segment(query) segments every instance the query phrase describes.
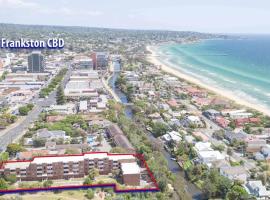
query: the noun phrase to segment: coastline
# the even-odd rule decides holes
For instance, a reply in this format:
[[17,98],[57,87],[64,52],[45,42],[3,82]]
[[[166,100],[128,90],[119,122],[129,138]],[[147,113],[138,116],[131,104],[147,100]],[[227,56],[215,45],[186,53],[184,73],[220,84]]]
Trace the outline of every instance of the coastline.
[[160,69],[165,72],[177,77],[185,80],[190,83],[192,83],[198,86],[214,93],[225,98],[233,101],[237,104],[256,110],[263,113],[264,114],[270,116],[270,109],[265,108],[262,106],[254,104],[244,100],[232,93],[228,91],[225,91],[221,89],[208,85],[197,79],[193,77],[182,72],[181,73],[181,69],[177,69],[166,64],[166,65],[161,62],[157,57],[158,57],[157,53],[155,51],[153,46],[147,46],[146,49],[152,54],[147,56],[147,60],[157,66],[160,66]]

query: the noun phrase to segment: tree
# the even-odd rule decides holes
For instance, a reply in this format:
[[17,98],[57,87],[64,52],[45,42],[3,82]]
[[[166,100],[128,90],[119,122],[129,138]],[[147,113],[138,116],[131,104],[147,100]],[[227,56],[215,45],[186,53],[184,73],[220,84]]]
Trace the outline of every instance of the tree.
[[10,184],[14,184],[17,180],[16,175],[12,174],[11,174],[9,175],[8,175],[4,177],[6,179],[4,180],[10,183]]
[[94,191],[92,189],[88,189],[86,193],[85,197],[90,200],[94,198]]
[[234,185],[227,194],[226,197],[226,199],[231,200],[241,200],[248,199],[249,196],[247,192],[242,186],[238,185]]
[[23,148],[20,144],[12,143],[8,145],[6,151],[7,152],[9,153],[9,156],[14,156],[19,152],[23,151]]
[[52,180],[47,180],[43,182],[43,187],[47,188],[48,187],[52,186],[53,182]]
[[167,125],[163,123],[157,122],[158,123],[154,123],[153,128],[153,130],[152,131],[156,138],[157,137],[161,136],[165,134],[166,134],[167,130],[168,132],[168,127]]
[[32,110],[34,106],[33,104],[28,104],[25,106],[23,106],[19,108],[19,111],[20,115],[24,116],[28,114],[28,112]]
[[23,106],[19,108],[19,114],[23,116],[27,115],[29,111],[29,109],[25,106]]
[[92,180],[94,180],[96,176],[100,175],[99,174],[99,171],[95,168],[91,169],[89,171],[88,177]]
[[2,178],[0,178],[0,189],[3,190],[8,189],[8,185],[4,179]]
[[83,184],[85,185],[89,185],[92,184],[93,181],[88,177],[86,177]]
[[28,103],[26,107],[30,110],[32,110],[34,106],[31,102],[29,105]]
[[46,139],[42,138],[37,138],[33,140],[33,146],[36,147],[44,147],[46,142]]
[[66,99],[64,94],[64,90],[63,90],[62,86],[59,85],[58,89],[57,87],[56,97],[56,101],[58,105],[62,105],[66,103]]
[[166,179],[162,177],[160,177],[158,183],[158,185],[160,189],[162,192],[166,191],[168,183]]
[[217,189],[216,185],[212,183],[208,178],[204,183],[203,187],[203,191],[205,194],[208,200],[210,197],[214,197],[216,195]]
[[8,152],[2,152],[0,155],[0,162],[3,161],[7,161],[9,159],[9,155]]

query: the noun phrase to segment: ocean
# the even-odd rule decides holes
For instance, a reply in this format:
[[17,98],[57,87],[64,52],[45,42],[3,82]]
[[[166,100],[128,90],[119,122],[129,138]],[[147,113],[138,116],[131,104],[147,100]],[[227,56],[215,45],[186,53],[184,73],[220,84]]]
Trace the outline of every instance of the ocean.
[[178,69],[183,73],[198,79],[203,83],[219,89],[229,91],[238,97],[253,104],[262,106],[270,110],[270,36],[244,36],[230,37],[230,39],[223,39],[203,40],[198,42],[185,44],[165,44],[158,46],[155,50],[158,55],[158,59],[165,64]]

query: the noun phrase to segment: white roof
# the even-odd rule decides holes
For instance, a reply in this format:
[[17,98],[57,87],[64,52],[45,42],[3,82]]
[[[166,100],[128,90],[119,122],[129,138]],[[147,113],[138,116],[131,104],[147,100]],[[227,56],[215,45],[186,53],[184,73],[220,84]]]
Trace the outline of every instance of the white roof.
[[178,142],[181,141],[181,137],[180,133],[179,133],[175,131],[172,131],[168,133],[170,135],[171,139]]
[[193,121],[191,122],[200,121],[200,118],[197,116],[188,116],[188,118],[187,116],[188,120]]
[[223,156],[219,151],[199,151],[198,153],[201,158],[214,158],[218,160],[226,159],[225,158],[224,154]]
[[197,142],[195,145],[195,149],[197,152],[202,151],[208,151],[213,150],[211,147],[211,143],[207,142]]
[[[258,190],[259,197],[268,196],[270,196],[270,190],[267,190],[265,186],[263,185],[261,181],[249,181],[247,185],[249,186],[248,189],[251,188],[253,189],[251,190]],[[250,193],[252,193],[251,191]]]
[[106,108],[106,104],[102,102],[98,102],[97,104],[97,108]]
[[12,170],[12,169],[15,170],[17,168],[25,169],[29,166],[29,162],[15,162],[11,163],[7,163],[5,166],[5,168],[8,168]]
[[121,163],[121,166],[122,172],[124,175],[127,174],[138,174],[140,173],[140,169],[137,163],[135,162],[131,162],[133,163]]

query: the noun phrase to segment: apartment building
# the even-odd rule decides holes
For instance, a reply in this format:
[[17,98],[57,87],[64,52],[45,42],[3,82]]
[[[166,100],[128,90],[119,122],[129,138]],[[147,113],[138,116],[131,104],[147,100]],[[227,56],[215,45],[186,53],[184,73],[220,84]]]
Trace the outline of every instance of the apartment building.
[[[8,161],[3,163],[0,170],[0,175],[7,175],[14,174],[17,176],[17,180],[24,181],[37,181],[51,179],[61,179],[78,178],[82,178],[86,176],[91,169],[95,168],[99,170],[99,173],[105,175],[110,173],[115,170],[120,170],[123,178],[123,183],[127,185],[140,185],[140,168],[136,161],[136,156],[129,154],[119,154],[97,153],[83,153],[85,154],[74,155],[48,156],[39,157],[35,157],[31,160],[25,161]],[[127,168],[127,164],[123,163],[129,163],[128,166],[132,166],[132,172]]]

